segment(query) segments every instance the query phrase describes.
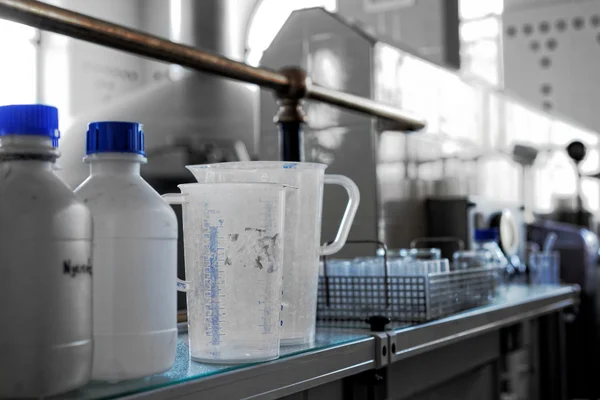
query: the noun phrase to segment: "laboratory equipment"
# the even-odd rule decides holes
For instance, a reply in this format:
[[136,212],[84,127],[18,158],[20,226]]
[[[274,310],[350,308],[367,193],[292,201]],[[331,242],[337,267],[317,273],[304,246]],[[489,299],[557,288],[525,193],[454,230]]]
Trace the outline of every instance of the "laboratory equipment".
[[441,250],[438,248],[412,248],[407,251],[407,258],[415,260],[437,260],[441,259]]
[[448,259],[416,259],[408,257],[402,260],[394,261],[390,262],[390,274],[394,276],[419,276],[426,275],[430,273],[447,272],[450,270]]
[[560,284],[560,253],[556,251],[552,251],[550,252],[532,252],[529,256],[529,266],[531,282],[533,284]]
[[453,255],[452,269],[457,270],[471,268],[479,268],[488,266],[492,264],[492,255],[490,251],[483,249],[485,250],[462,250],[456,251]]
[[533,192],[535,187],[534,183],[533,166],[537,157],[539,152],[537,148],[525,144],[517,143],[513,146],[511,154],[512,160],[519,164],[521,167],[521,182],[520,196],[523,207],[523,212],[524,220],[529,223],[533,222],[535,218],[533,214],[533,206],[534,194]]
[[492,229],[476,229],[474,240],[475,238],[474,248],[478,251],[488,251],[491,256],[490,260],[492,265],[503,270],[509,267],[509,263],[497,242],[499,237],[498,229],[490,228]]
[[[552,233],[556,234],[556,239],[552,248],[560,254],[559,271],[561,282],[578,285],[581,289],[580,302],[576,316],[566,325],[565,338],[568,351],[566,365],[568,387],[573,387],[593,393],[600,393],[600,382],[597,382],[596,371],[600,370],[600,333],[597,322],[600,318],[600,310],[598,299],[600,288],[598,277],[598,264],[599,244],[598,237],[592,232],[577,225],[550,221],[539,220],[532,224],[528,225],[528,240],[537,244],[540,248]],[[587,396],[584,398],[597,398],[598,396]]]
[[582,192],[582,181],[584,177],[593,177],[595,176],[582,175],[581,166],[586,157],[587,151],[586,145],[579,141],[573,141],[566,148],[567,154],[571,159],[577,175],[576,185],[576,191],[573,195],[559,196],[554,196],[553,203],[553,210],[548,219],[561,222],[578,225],[592,231],[596,230],[594,214],[589,210]]
[[[408,249],[405,249],[402,248],[398,249],[388,249],[387,252],[387,257],[390,258],[403,258],[407,256],[408,254]],[[383,256],[385,252],[383,248],[378,248],[376,254],[379,256]]]
[[[316,163],[261,161],[187,166],[199,182],[275,182],[289,185],[299,190],[289,192],[286,208],[286,221],[284,267],[283,320],[282,345],[294,345],[314,342],[315,329],[319,255],[333,255],[344,246],[360,200],[360,194],[356,185],[349,178],[338,175],[324,175],[325,165]],[[340,185],[348,192],[349,200],[336,237],[331,244],[320,246],[323,187],[323,183]]]
[[94,300],[93,304],[94,350],[92,380],[116,381],[137,378],[162,372],[171,368],[175,358],[177,337],[176,314],[177,241],[177,222],[174,211],[140,175],[140,165],[146,163],[144,148],[144,135],[141,124],[130,122],[95,122],[88,125],[85,163],[90,164],[90,176],[75,191],[76,195],[88,205],[94,219],[93,263],[95,267],[93,283]]
[[216,183],[206,184],[197,183],[180,185],[181,194],[168,194],[163,197],[171,204],[181,204],[183,208],[183,230],[185,254],[185,269],[187,282],[180,282],[179,288],[187,293],[190,356],[193,360],[211,363],[239,363],[271,360],[279,357],[282,297],[282,274],[286,186],[273,183]]
[[[526,246],[524,216],[520,205],[507,202],[494,201],[472,196],[454,198],[430,198],[426,200],[426,215],[428,236],[437,237],[445,236],[458,238],[464,241],[466,248],[475,248],[475,231],[479,229],[496,228],[499,234],[499,245],[506,257],[510,259],[512,264],[516,266],[520,265],[520,260],[523,259]],[[456,249],[441,245],[443,257],[450,257]]]
[[[443,317],[474,307],[487,304],[494,299],[497,282],[497,269],[492,267],[473,268],[454,271],[449,271],[447,259],[435,260],[413,260],[397,261],[402,265],[392,266],[390,276],[385,276],[381,261],[381,257],[377,257],[380,273],[367,275],[335,275],[336,269],[330,272],[328,268],[323,269],[329,273],[319,277],[317,308],[317,319],[327,325],[346,327],[365,327],[365,321],[374,316],[384,316],[394,322],[405,323],[420,323]],[[365,258],[358,261],[365,264]]]
[[0,107],[0,274],[0,358],[0,398],[39,398],[54,395],[80,387],[89,381],[92,364],[92,218],[89,210],[53,173],[54,162],[60,156],[57,148],[59,136],[57,108],[40,105],[13,105]]

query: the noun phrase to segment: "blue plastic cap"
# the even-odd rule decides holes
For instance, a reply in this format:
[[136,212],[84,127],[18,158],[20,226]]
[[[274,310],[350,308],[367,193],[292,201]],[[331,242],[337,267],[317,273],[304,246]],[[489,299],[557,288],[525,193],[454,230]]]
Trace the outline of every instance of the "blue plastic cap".
[[57,108],[51,106],[35,104],[29,105],[9,105],[0,107],[0,136],[13,135],[30,135],[47,137],[52,139],[53,146],[57,148],[60,135],[58,128],[58,112]]
[[98,153],[116,152],[121,153],[133,153],[145,156],[144,147],[144,134],[142,130],[143,125],[135,122],[124,122],[105,121],[101,122],[93,122],[88,125],[86,153],[88,155]]
[[475,241],[497,241],[499,236],[499,234],[498,229],[494,228],[489,228],[491,229],[479,229],[475,230]]

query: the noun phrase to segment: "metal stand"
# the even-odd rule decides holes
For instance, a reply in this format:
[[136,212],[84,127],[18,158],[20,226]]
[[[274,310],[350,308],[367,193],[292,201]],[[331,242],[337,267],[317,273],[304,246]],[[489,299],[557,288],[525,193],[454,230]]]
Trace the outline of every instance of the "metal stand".
[[275,92],[278,99],[279,109],[274,121],[278,126],[280,145],[280,159],[283,161],[303,161],[303,126],[306,120],[306,115],[302,107],[304,98],[307,92],[307,79],[306,72],[301,69],[293,67],[281,69],[280,73],[288,78],[289,85],[287,89]]
[[[303,154],[303,122],[295,121],[291,121],[287,122],[281,120],[277,122],[278,126],[280,146],[280,159],[283,161],[302,161],[304,157]],[[280,116],[276,116],[277,119]]]

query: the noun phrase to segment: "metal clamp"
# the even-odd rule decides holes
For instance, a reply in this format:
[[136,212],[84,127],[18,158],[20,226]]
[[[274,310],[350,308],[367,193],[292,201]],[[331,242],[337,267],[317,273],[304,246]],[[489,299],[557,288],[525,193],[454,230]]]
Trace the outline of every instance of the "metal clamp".
[[371,335],[375,340],[375,344],[374,348],[375,354],[375,368],[381,368],[387,366],[390,362],[391,351],[390,350],[390,343],[388,334],[384,332],[372,332]]

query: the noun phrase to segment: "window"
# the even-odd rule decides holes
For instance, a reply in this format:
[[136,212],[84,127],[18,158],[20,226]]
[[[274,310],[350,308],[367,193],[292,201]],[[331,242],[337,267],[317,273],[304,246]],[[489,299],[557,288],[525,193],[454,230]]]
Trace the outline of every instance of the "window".
[[467,73],[481,78],[494,85],[500,85],[502,81],[501,60],[501,48],[500,19],[503,9],[503,0],[459,0],[459,8],[461,24],[460,31],[462,69]]
[[37,100],[37,30],[33,28],[20,24],[0,19],[0,51],[2,54],[2,60],[0,63],[0,105],[26,103],[35,103]]

